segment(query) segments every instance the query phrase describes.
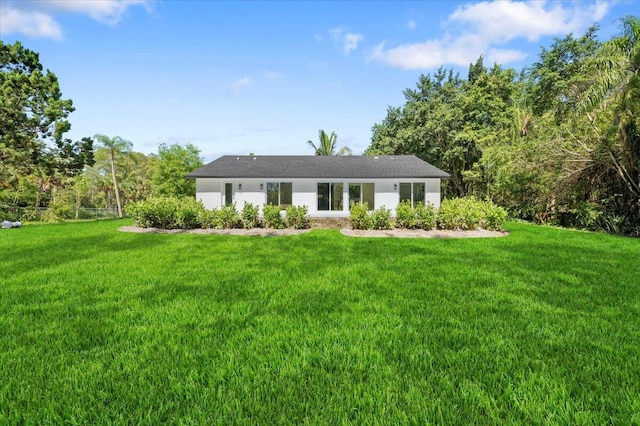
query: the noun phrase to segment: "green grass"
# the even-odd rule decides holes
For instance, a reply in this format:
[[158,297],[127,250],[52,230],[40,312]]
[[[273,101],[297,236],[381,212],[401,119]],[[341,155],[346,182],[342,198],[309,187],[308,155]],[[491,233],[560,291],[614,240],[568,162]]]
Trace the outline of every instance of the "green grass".
[[454,240],[365,239],[344,237],[336,230],[315,230],[308,234],[285,237],[244,237],[179,234],[133,234],[116,232],[123,220],[26,227],[0,231],[0,423],[88,424],[93,423],[343,424],[348,423],[490,424],[501,423],[552,424],[640,424],[640,240],[519,224],[507,225],[512,234],[506,238]]

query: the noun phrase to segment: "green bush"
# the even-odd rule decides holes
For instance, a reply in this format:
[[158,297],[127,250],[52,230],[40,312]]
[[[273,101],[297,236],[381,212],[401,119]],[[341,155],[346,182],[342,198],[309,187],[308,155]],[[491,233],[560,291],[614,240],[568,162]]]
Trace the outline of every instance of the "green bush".
[[481,201],[472,196],[468,197],[449,199],[443,201],[437,213],[437,223],[439,228],[446,229],[475,230],[479,227],[490,230],[501,230],[502,226],[507,218],[507,213],[505,209],[496,205],[490,201]]
[[73,212],[71,206],[67,200],[62,199],[51,202],[46,210],[42,212],[40,216],[40,220],[46,222],[60,222],[73,217]]
[[388,209],[383,208],[385,207],[381,207],[371,212],[371,227],[375,230],[386,230],[391,229],[391,221],[390,219],[391,215],[391,211]]
[[205,209],[201,203],[192,198],[165,197],[162,196],[158,197],[151,197],[143,201],[131,203],[127,206],[126,211],[133,221],[136,226],[148,228],[152,227],[164,229],[192,229],[202,226],[202,219]]
[[258,205],[254,205],[250,203],[245,202],[241,214],[241,221],[244,229],[250,229],[260,227],[259,207]]
[[223,229],[222,223],[220,219],[220,210],[218,209],[206,210],[208,209],[203,209],[199,214],[199,221],[202,227],[208,229]]
[[308,214],[308,206],[289,206],[286,210],[286,225],[291,228],[298,229],[307,229],[311,227],[311,223],[310,218]]
[[205,211],[205,209],[201,202],[195,200],[195,198],[185,198],[187,197],[181,199],[176,214],[176,223],[178,228],[183,229],[193,229],[202,227],[201,216],[201,212]]
[[502,230],[503,223],[507,220],[508,216],[506,209],[496,205],[490,201],[485,201],[483,204],[484,219],[481,225],[482,228],[489,230],[493,230],[497,231]]
[[350,217],[351,227],[354,229],[359,229],[364,230],[371,229],[372,225],[371,217],[370,217],[368,209],[368,203],[354,203],[350,208]]
[[416,211],[411,205],[410,201],[405,200],[400,203],[396,208],[396,227],[399,228],[409,229],[413,229],[417,227],[417,222]]
[[281,213],[281,209],[279,205],[265,204],[263,207],[263,220],[265,228],[282,229],[284,226],[284,222]]
[[177,210],[181,201],[173,197],[151,197],[142,201],[131,203],[126,207],[127,214],[132,218],[134,225],[141,227],[148,228],[175,229],[179,227],[177,223]]
[[436,211],[433,205],[429,203],[427,204],[419,203],[414,209],[415,212],[416,228],[425,230],[429,230],[433,229],[436,223]]
[[218,217],[219,224],[219,228],[228,229],[237,228],[241,227],[242,222],[240,216],[237,212],[235,202],[234,204],[225,206],[221,208]]
[[412,207],[410,201],[403,201],[396,207],[396,220],[395,224],[397,228],[412,229],[419,229],[430,230],[435,226],[436,220],[436,212],[434,207],[430,204],[417,203],[415,207]]

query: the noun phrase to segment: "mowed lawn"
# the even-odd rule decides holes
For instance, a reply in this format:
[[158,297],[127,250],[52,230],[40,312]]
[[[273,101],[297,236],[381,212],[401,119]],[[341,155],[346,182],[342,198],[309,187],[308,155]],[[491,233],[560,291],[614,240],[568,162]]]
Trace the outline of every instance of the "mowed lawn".
[[116,231],[127,220],[24,227],[0,232],[0,423],[93,424],[97,423],[174,424],[343,424],[347,423],[490,424],[500,423],[553,424],[640,424],[640,240],[512,223],[510,237],[490,239],[372,239],[343,237],[337,230],[316,230],[300,236],[252,237],[175,234],[131,234]]

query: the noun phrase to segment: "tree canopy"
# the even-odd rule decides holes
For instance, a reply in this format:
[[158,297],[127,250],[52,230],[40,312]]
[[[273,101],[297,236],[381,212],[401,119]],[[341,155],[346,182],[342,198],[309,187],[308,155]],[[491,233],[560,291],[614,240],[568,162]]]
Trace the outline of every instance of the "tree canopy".
[[597,27],[590,28],[580,37],[568,36],[556,39],[548,48],[542,48],[537,61],[530,67],[519,73],[496,64],[489,68],[485,67],[482,57],[470,65],[466,80],[451,70],[441,69],[431,75],[421,75],[415,88],[405,90],[405,104],[399,107],[389,107],[385,119],[373,126],[371,143],[365,154],[414,154],[450,173],[452,178],[443,185],[446,197],[471,194],[488,198],[508,208],[514,216],[544,222],[640,235],[640,19],[630,16],[621,20],[621,33],[604,43],[597,40]]
[[176,144],[170,145],[164,144],[160,144],[158,150],[158,162],[153,175],[153,192],[158,195],[177,196],[195,196],[195,180],[186,178],[186,175],[202,165],[202,161],[200,157],[200,151],[194,144],[188,144],[184,146]]
[[35,174],[52,177],[57,173],[67,176],[77,174],[88,164],[92,163],[92,141],[86,138],[76,142],[64,138],[64,134],[71,128],[67,117],[74,109],[71,99],[63,99],[57,78],[50,70],[43,71],[38,54],[23,47],[21,43],[6,44],[0,40],[0,181],[4,189],[18,184],[20,177]]

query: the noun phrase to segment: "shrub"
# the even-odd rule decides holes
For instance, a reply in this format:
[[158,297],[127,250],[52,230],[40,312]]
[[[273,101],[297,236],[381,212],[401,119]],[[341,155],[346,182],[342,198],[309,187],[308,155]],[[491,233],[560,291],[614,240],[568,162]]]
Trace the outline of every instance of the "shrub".
[[236,209],[235,203],[232,205],[227,205],[221,208],[218,215],[219,227],[225,229],[238,228],[241,224],[241,219]]
[[202,228],[213,229],[223,229],[222,223],[220,219],[220,213],[221,213],[219,209],[214,209],[210,210],[204,209],[199,214],[199,221],[202,227]]
[[151,197],[145,200],[129,204],[126,209],[127,214],[132,218],[134,225],[147,228],[154,227],[164,229],[174,229],[179,228],[177,221],[177,213],[181,200],[174,197]]
[[201,202],[197,201],[193,198],[182,198],[176,212],[176,220],[177,228],[186,229],[202,228],[201,216],[201,212],[205,211],[205,209]]
[[489,230],[502,230],[503,223],[508,219],[508,214],[506,210],[502,207],[496,205],[490,201],[484,201],[483,206],[484,220],[482,224],[482,228]]
[[263,218],[264,226],[268,228],[281,229],[285,226],[283,220],[281,213],[281,209],[279,205],[265,204],[263,207]]
[[286,226],[296,229],[306,229],[310,228],[311,224],[310,218],[308,215],[308,206],[291,206],[286,209]]
[[417,226],[417,222],[416,211],[411,205],[410,201],[405,200],[400,203],[396,208],[396,227],[401,228],[409,229],[413,229]]
[[68,201],[63,198],[57,199],[49,204],[49,207],[40,214],[40,220],[46,222],[60,222],[73,217],[73,212],[71,206]]
[[201,203],[192,198],[165,197],[162,196],[158,197],[151,197],[143,201],[131,203],[126,207],[127,214],[132,218],[134,225],[147,228],[152,227],[164,229],[192,229],[202,226],[202,221],[206,211]]
[[369,214],[368,208],[368,204],[366,203],[354,203],[350,208],[350,217],[351,227],[354,229],[360,229],[364,230],[371,229],[372,223],[371,218]]
[[391,215],[391,210],[381,207],[371,212],[371,227],[375,230],[386,230],[391,229],[391,223],[390,219]]
[[449,199],[443,201],[437,214],[437,219],[438,227],[442,229],[451,229],[472,230],[481,227],[490,230],[500,230],[507,217],[507,213],[505,209],[496,205],[490,201],[481,201],[472,196],[468,197]]
[[436,211],[433,205],[429,203],[427,204],[420,203],[414,208],[415,212],[416,228],[426,230],[432,230],[436,223]]
[[254,205],[250,203],[245,202],[241,214],[241,219],[244,229],[249,229],[256,228],[260,226],[259,210],[259,205]]

